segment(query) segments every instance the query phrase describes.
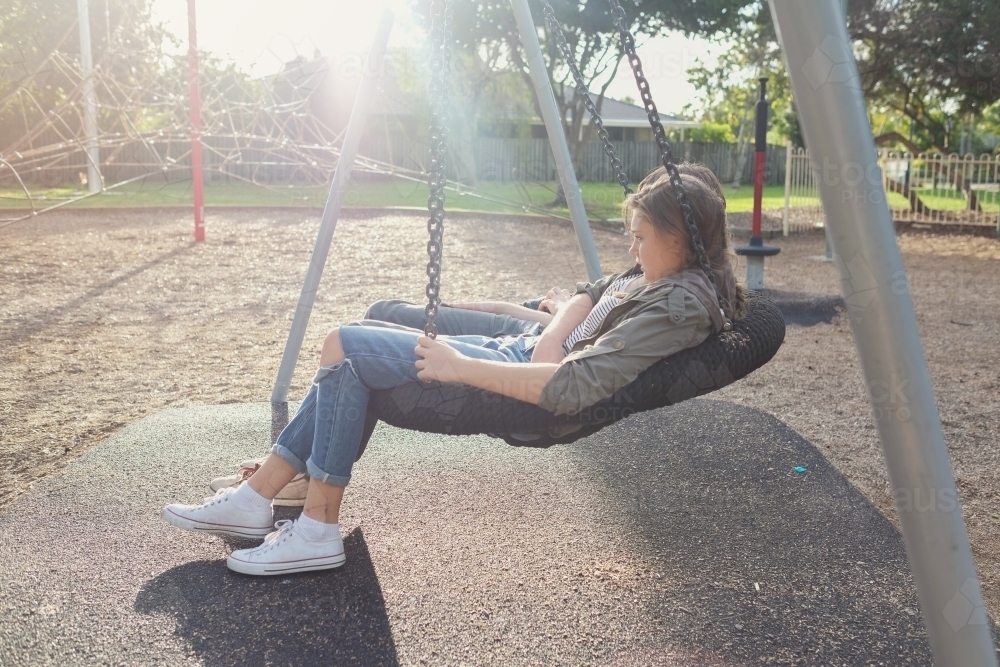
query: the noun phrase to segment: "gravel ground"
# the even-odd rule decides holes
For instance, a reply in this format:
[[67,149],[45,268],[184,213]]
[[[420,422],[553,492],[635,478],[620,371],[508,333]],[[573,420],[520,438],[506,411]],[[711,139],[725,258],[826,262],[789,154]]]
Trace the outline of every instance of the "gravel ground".
[[[207,242],[194,244],[188,211],[59,211],[0,231],[0,509],[126,424],[165,408],[268,400],[318,224],[318,214],[304,211],[234,209],[209,212]],[[997,369],[1000,365],[999,240],[982,237],[903,232],[899,236],[929,367],[989,613],[1000,617],[1000,459],[996,436],[1000,429]],[[843,315],[826,324],[789,326],[784,346],[768,366],[711,397],[767,410],[816,445],[836,468],[898,525],[848,322]],[[446,300],[521,300],[584,279],[585,271],[571,228],[560,223],[452,215],[447,226],[442,297]],[[341,219],[290,395],[300,397],[311,377],[322,338],[333,325],[360,317],[369,302],[388,297],[423,299],[426,220],[413,214]],[[826,295],[840,292],[835,266],[808,258],[823,252],[821,233],[771,239],[783,252],[767,266],[766,283],[770,288]],[[604,269],[609,272],[628,267],[627,242],[609,231],[594,231]]]

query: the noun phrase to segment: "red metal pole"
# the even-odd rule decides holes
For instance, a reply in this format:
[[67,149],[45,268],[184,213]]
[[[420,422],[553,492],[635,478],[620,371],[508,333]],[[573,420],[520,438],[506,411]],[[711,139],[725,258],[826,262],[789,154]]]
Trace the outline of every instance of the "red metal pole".
[[[760,239],[761,235],[762,209],[762,200],[765,172],[766,142],[768,107],[765,95],[767,79],[763,77],[759,79],[760,85],[760,96],[756,106],[754,189],[754,202],[752,222],[752,238]],[[754,244],[753,239],[750,244]]]
[[198,58],[195,13],[195,0],[188,0],[189,56],[189,100],[191,135],[191,165],[195,231],[195,240],[200,242],[205,240],[204,214],[204,189],[201,134],[201,123]]
[[761,237],[762,213],[762,197],[766,165],[765,159],[766,155],[766,151],[755,151],[754,202],[752,223],[752,235],[756,237]]
[[766,86],[767,78],[760,78],[760,94],[756,108],[754,183],[754,200],[751,237],[748,244],[736,248],[737,255],[747,256],[747,288],[754,290],[763,290],[764,258],[778,254],[781,248],[763,245],[761,228],[762,206],[762,199],[766,165],[766,143],[768,108],[766,97]]

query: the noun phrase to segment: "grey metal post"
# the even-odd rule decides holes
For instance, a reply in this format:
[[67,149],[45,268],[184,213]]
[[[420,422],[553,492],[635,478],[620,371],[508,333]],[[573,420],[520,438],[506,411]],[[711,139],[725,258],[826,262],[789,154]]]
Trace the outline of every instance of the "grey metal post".
[[914,311],[878,164],[860,83],[839,0],[770,0],[769,5],[792,83],[803,132],[814,163],[848,312],[878,432],[929,639],[936,663],[942,666],[997,666],[996,658],[926,363],[918,333]]
[[96,105],[93,75],[93,64],[91,48],[89,11],[87,0],[78,0],[78,20],[80,40],[81,74],[83,79],[82,90],[84,105],[84,112],[85,150],[87,157],[88,189],[89,193],[94,194],[102,191],[102,181],[99,169],[100,157],[97,134]]
[[[827,260],[833,260],[833,245],[830,232],[829,225],[824,222],[825,247],[824,250],[824,255]],[[840,17],[846,27],[847,19],[848,0],[840,0]]]
[[784,195],[784,205],[782,223],[783,236],[788,237],[790,228],[790,204],[791,182],[792,177],[791,173],[793,161],[793,145],[791,141],[786,141],[786,148],[785,174]]
[[603,276],[592,233],[586,213],[563,128],[563,124],[548,77],[538,40],[536,28],[526,0],[511,0],[512,9],[517,23],[521,41],[526,53],[530,76],[535,90],[563,189],[590,280],[594,281]]
[[343,201],[346,194],[354,162],[367,118],[369,105],[374,89],[378,70],[382,62],[394,19],[394,12],[387,7],[382,13],[363,71],[341,151],[322,216],[316,241],[288,337],[271,397],[272,404],[285,402],[330,247]]

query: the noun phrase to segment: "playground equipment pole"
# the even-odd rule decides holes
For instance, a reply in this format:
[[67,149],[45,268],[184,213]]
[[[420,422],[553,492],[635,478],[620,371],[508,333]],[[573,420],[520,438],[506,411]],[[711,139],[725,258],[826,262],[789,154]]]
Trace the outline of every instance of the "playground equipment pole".
[[276,379],[271,398],[272,404],[286,402],[288,390],[292,379],[306,329],[335,230],[340,211],[347,191],[354,162],[362,136],[380,65],[383,61],[394,18],[394,12],[387,7],[382,13],[365,65],[326,203],[323,212],[318,233]]
[[749,244],[735,248],[738,255],[747,256],[747,288],[754,290],[763,290],[764,266],[764,258],[778,254],[781,248],[763,245],[761,227],[763,190],[766,166],[766,137],[767,133],[769,105],[766,98],[766,77],[759,78],[760,88],[759,98],[755,110],[755,151],[754,174],[754,203],[752,219],[752,229]]
[[[824,255],[826,260],[833,260],[833,246],[829,227],[828,223],[824,223],[824,234],[825,238]],[[839,0],[841,18],[846,25],[847,18],[848,0]]]
[[791,183],[791,173],[793,162],[793,145],[791,141],[786,141],[786,148],[785,172],[784,195],[784,206],[782,223],[783,225],[783,236],[787,237],[789,235],[790,223],[790,205]]
[[90,33],[89,9],[87,0],[78,0],[78,18],[80,41],[82,92],[84,100],[84,112],[83,116],[85,137],[85,151],[87,158],[87,181],[89,194],[95,194],[101,192],[103,188],[102,178],[99,170],[100,156],[97,134],[96,106],[95,91],[93,76],[93,64]]
[[769,105],[766,98],[766,91],[767,77],[761,77],[759,81],[760,85],[760,92],[755,111],[755,152],[754,175],[754,202],[752,218],[752,237],[761,237],[762,200],[766,163],[766,140]]
[[595,281],[603,276],[592,233],[587,217],[564,131],[563,125],[549,80],[538,40],[536,28],[526,0],[511,0],[512,9],[527,58],[530,75],[556,162],[557,169],[590,280]]
[[191,130],[191,166],[195,232],[195,240],[201,242],[205,240],[204,213],[204,189],[202,154],[201,131],[200,95],[199,86],[199,70],[195,13],[195,0],[188,0],[189,64],[189,107]]
[[803,132],[813,160],[852,329],[887,466],[894,500],[936,665],[996,667],[997,662],[933,392],[875,150],[858,73],[839,0],[770,0],[769,5],[791,80]]

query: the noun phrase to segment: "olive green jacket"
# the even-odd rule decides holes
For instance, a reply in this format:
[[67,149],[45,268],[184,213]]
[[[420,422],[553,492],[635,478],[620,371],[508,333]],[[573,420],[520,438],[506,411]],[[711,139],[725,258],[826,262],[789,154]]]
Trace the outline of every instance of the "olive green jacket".
[[[660,359],[699,344],[714,332],[721,330],[724,320],[713,286],[701,269],[689,269],[643,286],[630,293],[610,311],[595,334],[577,342],[544,387],[538,405],[556,415],[575,414],[611,396],[619,389],[632,382],[644,370]],[[588,293],[595,305],[612,282],[623,275],[640,275],[639,265],[626,272],[605,277],[593,283],[578,283],[576,294]]]

